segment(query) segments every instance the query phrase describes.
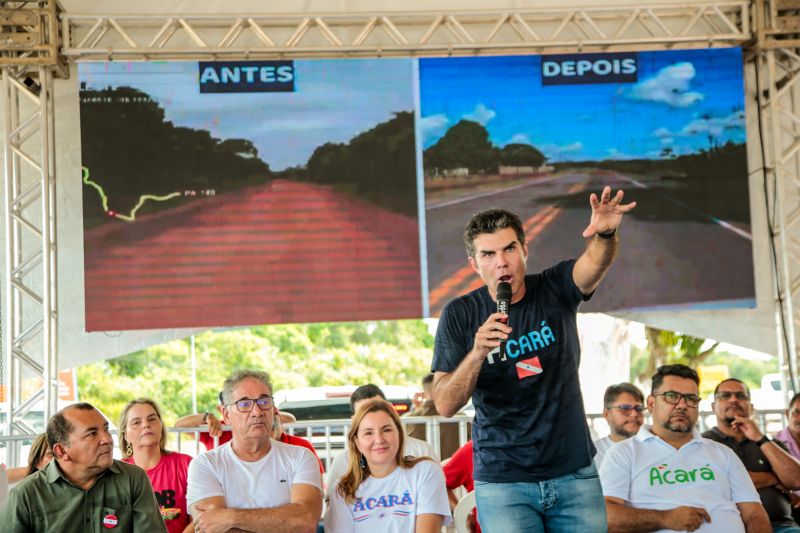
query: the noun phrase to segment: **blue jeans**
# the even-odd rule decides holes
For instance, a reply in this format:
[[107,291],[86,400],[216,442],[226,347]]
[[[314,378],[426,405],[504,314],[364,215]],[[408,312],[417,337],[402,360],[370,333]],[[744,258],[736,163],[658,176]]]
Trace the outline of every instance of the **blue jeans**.
[[475,492],[480,526],[484,533],[537,533],[541,532],[556,533],[607,533],[607,523],[605,503],[596,467],[593,463],[588,466],[561,477],[539,482],[491,483],[475,481]]
[[800,533],[800,526],[774,526],[774,530],[773,528],[774,533]]

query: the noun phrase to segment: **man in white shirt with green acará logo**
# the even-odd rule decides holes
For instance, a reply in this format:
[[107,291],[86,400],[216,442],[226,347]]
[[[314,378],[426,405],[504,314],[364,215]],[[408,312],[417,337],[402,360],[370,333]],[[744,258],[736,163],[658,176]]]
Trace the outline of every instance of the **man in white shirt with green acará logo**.
[[698,418],[699,380],[697,373],[686,365],[666,365],[659,368],[652,379],[651,393],[647,399],[647,408],[652,413],[653,425],[643,427],[636,436],[614,445],[608,451],[600,469],[600,478],[606,503],[609,531],[643,532],[662,531],[690,531],[730,533],[757,533],[773,531],[759,496],[743,464],[730,448],[702,437],[695,427]]

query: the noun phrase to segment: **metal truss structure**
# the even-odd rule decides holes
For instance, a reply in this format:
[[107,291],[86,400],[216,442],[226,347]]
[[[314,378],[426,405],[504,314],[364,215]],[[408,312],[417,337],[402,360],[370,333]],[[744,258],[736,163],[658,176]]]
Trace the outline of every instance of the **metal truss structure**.
[[757,27],[755,45],[752,50],[755,62],[760,131],[763,153],[763,170],[769,220],[774,272],[776,281],[773,295],[782,374],[785,380],[790,380],[794,391],[800,391],[797,333],[800,329],[800,82],[800,0],[757,0],[754,13]]
[[[7,436],[34,434],[34,429],[24,418],[33,410],[42,410],[46,418],[55,411],[58,393],[58,366],[57,311],[55,158],[53,76],[67,74],[66,63],[59,54],[58,5],[54,2],[6,2],[0,10],[0,66],[2,93],[0,97],[3,120],[3,227],[4,231],[2,304],[2,399],[8,410],[3,430]],[[11,464],[16,462],[22,440],[10,440],[5,460]],[[25,389],[23,378],[40,378],[42,387]]]
[[751,39],[749,2],[715,2],[700,4],[645,4],[641,6],[541,9],[326,14],[236,15],[92,15],[66,14],[61,17],[64,42],[62,53],[67,57],[81,59],[246,59],[262,58],[453,55],[633,50],[742,44]]
[[[798,371],[796,330],[800,324],[800,200],[800,29],[800,0],[713,1],[698,3],[569,8],[312,14],[116,15],[63,13],[55,0],[0,3],[0,64],[3,90],[4,236],[2,332],[3,374],[11,416],[5,429],[8,436],[31,431],[20,419],[37,400],[44,399],[46,418],[55,408],[57,367],[55,183],[52,78],[68,74],[67,61],[85,60],[242,59],[321,57],[425,56],[620,51],[743,45],[750,51],[748,66],[756,66],[760,118],[763,125],[765,187],[769,192],[776,275],[775,312],[783,365],[796,389]],[[45,389],[23,398],[21,377],[34,374],[43,376]]]

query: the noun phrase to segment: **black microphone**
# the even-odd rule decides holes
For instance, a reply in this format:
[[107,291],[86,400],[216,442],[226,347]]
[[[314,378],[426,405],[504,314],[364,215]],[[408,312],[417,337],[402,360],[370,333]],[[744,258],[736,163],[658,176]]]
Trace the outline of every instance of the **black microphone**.
[[[497,312],[508,315],[511,302],[512,291],[511,286],[508,282],[500,282],[497,287],[496,297],[497,305]],[[506,341],[502,339],[499,349],[499,357],[502,361],[506,359]],[[508,320],[504,319],[500,321],[507,324]]]

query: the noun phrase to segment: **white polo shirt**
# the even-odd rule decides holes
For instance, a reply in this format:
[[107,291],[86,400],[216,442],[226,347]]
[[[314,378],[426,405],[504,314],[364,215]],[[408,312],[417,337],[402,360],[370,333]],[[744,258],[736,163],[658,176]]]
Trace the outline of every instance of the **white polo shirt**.
[[760,503],[760,498],[743,464],[730,448],[703,437],[695,430],[691,441],[677,449],[652,433],[649,427],[642,427],[636,436],[621,442],[609,448],[600,468],[600,479],[605,496],[620,498],[635,508],[659,510],[668,510],[683,506],[703,507],[713,519],[695,531],[702,532],[744,533],[745,529],[736,504],[746,502]]
[[596,454],[594,458],[595,465],[599,469],[601,466],[606,453],[614,443],[614,441],[612,441],[610,436],[607,436],[600,439],[594,441],[594,445],[596,449]]

